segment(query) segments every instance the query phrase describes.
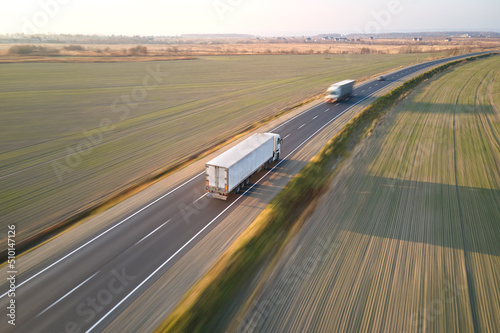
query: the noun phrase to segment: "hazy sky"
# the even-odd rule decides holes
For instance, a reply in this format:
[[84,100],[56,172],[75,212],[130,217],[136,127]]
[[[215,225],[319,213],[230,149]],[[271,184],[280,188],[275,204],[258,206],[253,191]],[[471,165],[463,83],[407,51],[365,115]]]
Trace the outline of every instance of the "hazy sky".
[[93,0],[0,0],[0,33],[63,33],[145,35],[172,35],[186,33],[245,33],[259,35],[297,35],[336,32],[342,33],[357,32],[365,32],[369,33],[386,32],[472,30],[495,31],[500,32],[500,0],[351,0],[347,1],[331,0],[209,0],[171,1],[147,0],[137,1],[123,0],[119,1]]

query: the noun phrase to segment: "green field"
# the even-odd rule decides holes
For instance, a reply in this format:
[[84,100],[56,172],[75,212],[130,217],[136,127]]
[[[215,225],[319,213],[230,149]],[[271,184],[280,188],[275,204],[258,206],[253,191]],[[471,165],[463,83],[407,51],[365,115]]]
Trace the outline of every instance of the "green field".
[[[165,169],[202,150],[230,137],[262,119],[277,113],[323,91],[328,84],[347,78],[359,79],[400,66],[424,60],[428,55],[397,55],[333,56],[327,61],[320,55],[296,56],[254,56],[204,57],[194,60],[137,63],[59,63],[0,64],[0,113],[0,185],[2,225],[17,223],[18,242],[105,199],[135,183],[149,173]],[[150,72],[158,69],[162,73],[156,81]],[[142,85],[145,79],[150,86],[145,90]],[[94,140],[87,139],[85,132]]]
[[286,332],[500,332],[500,57],[496,56],[456,67],[420,86],[389,112],[367,138],[342,165],[315,211],[289,246],[289,251],[276,266],[276,270],[243,318],[239,317],[236,324],[241,330]]

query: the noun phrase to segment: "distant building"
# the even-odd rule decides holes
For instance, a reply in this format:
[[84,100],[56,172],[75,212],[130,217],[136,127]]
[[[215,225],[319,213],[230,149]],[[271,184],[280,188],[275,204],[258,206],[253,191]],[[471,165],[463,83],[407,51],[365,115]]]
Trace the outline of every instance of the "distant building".
[[414,36],[413,41],[422,41],[423,40],[422,37],[415,37]]
[[450,42],[452,41],[452,38],[446,38],[445,41]]

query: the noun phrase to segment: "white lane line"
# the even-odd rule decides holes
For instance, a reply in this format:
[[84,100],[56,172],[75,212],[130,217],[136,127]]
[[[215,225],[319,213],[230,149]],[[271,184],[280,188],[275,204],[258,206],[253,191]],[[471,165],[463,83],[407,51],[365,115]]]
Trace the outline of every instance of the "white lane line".
[[[15,287],[18,288],[39,275],[51,268],[62,261],[78,251],[96,240],[123,223],[151,206],[169,195],[178,189],[182,187],[198,177],[205,174],[205,171],[203,171],[177,187],[152,202],[129,216],[100,234],[85,243],[53,263],[32,276],[19,284]],[[8,291],[3,294],[0,297],[1,298],[7,295]]]
[[290,136],[292,134],[289,134],[287,135],[283,138],[283,140]]
[[206,193],[204,194],[199,198],[193,202],[193,204],[197,202],[207,195],[209,193]]
[[318,104],[313,106],[310,108],[298,114],[281,124],[271,130],[270,132],[273,132],[287,123],[300,116],[323,104],[325,103],[323,102],[322,102]]
[[317,118],[318,116],[317,114],[314,118],[313,116],[313,120]]
[[47,311],[51,308],[69,295],[76,290],[81,286],[87,282],[99,273],[99,271],[98,271],[74,288],[60,298],[55,302],[37,315],[36,316],[35,318],[39,317],[41,315]]
[[168,220],[158,227],[145,236],[140,240],[134,244],[134,246],[140,243],[154,233],[169,222],[172,220],[170,219]]
[[362,92],[366,91],[364,90],[360,91]]
[[156,269],[144,280],[118,303],[98,321],[91,327],[86,331],[86,333],[90,332],[114,311],[118,307],[162,268],[197,237],[216,220],[231,207],[237,202],[249,191],[278,166],[291,155],[313,137],[319,132],[349,110],[358,104],[385,88],[381,88],[357,102],[352,105],[333,118],[322,126],[301,143],[258,180],[253,184],[234,201],[213,219],[170,257],[162,264]]
[[300,129],[306,125],[305,123],[300,126],[299,127],[298,129]]
[[327,108],[324,112],[328,112],[330,109],[331,108]]

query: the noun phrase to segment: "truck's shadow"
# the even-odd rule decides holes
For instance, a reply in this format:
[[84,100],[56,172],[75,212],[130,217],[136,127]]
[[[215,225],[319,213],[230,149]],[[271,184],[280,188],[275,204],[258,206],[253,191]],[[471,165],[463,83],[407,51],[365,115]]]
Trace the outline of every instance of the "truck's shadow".
[[[296,170],[301,170],[307,163],[307,161],[300,161],[289,159],[283,161],[278,165],[266,176],[265,175],[270,170],[262,170],[260,171],[250,178],[250,182],[249,186],[246,186],[242,193],[245,194],[238,194],[232,193],[228,199],[231,201],[235,200],[238,196],[242,195],[257,199],[261,202],[268,202],[269,197],[273,197],[283,189],[284,185],[295,176],[297,172]],[[266,200],[261,200],[266,197]],[[275,166],[274,163],[271,168]],[[265,177],[261,179],[264,175]]]

